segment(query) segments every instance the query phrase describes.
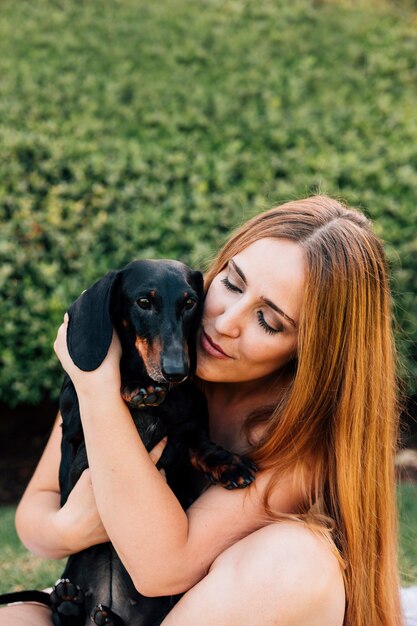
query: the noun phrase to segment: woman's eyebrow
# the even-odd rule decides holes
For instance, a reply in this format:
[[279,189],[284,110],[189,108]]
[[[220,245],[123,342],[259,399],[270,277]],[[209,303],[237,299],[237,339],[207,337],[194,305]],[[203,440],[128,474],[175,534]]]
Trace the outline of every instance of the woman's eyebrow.
[[295,321],[270,300],[262,296],[261,299],[269,306],[276,311],[281,315],[296,328],[297,328]]
[[245,276],[243,272],[232,259],[229,262],[229,263],[236,272],[241,278],[246,285],[247,283],[247,281]]
[[[276,305],[269,299],[262,296],[261,299],[269,306],[281,315],[290,323],[296,328],[298,328],[294,320],[284,312],[281,308]],[[239,266],[235,262],[232,258],[229,263],[237,274],[238,274],[245,284],[247,285],[247,281],[245,275]]]

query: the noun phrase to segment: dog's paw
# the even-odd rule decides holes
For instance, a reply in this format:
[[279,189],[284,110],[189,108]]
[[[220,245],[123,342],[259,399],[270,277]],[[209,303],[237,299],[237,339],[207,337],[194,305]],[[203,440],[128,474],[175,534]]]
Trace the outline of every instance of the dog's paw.
[[80,617],[84,611],[84,594],[78,585],[76,585],[68,579],[59,579],[55,584],[50,595],[51,607],[57,612],[62,615],[74,617]]
[[249,459],[245,457],[228,451],[218,446],[206,453],[202,455],[194,451],[191,454],[191,461],[194,467],[200,471],[204,472],[212,484],[220,484],[228,490],[245,488],[255,480],[255,474],[258,470],[257,466]]
[[109,608],[102,604],[98,604],[94,609],[90,619],[98,626],[124,626],[124,621],[116,614],[112,612]]
[[130,408],[145,408],[149,406],[158,406],[164,401],[168,388],[163,385],[151,385],[145,388],[141,388],[137,387],[132,389],[127,386],[122,388],[121,393],[123,399]]

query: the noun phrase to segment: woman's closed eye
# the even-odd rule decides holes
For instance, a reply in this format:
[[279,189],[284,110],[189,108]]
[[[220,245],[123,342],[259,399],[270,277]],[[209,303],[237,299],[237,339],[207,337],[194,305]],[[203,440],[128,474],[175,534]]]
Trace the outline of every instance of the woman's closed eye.
[[284,328],[281,324],[279,328],[275,328],[269,325],[266,321],[264,315],[262,311],[257,311],[257,316],[259,325],[269,334],[274,334],[278,333],[283,332]]
[[[284,328],[281,324],[278,328],[276,328],[271,326],[265,319],[264,315],[262,311],[257,311],[257,319],[259,324],[265,331],[267,333],[272,335],[278,333],[283,332]],[[221,281],[228,290],[234,292],[239,293],[243,293],[242,289],[231,283],[228,277],[224,277]]]
[[235,285],[230,282],[227,276],[220,281],[225,285],[225,287],[229,290],[235,292],[242,293],[242,290]]

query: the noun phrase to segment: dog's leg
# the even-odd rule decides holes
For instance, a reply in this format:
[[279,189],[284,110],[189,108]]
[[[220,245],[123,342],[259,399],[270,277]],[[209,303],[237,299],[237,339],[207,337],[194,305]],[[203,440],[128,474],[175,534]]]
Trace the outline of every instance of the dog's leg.
[[220,446],[210,441],[205,432],[201,431],[198,435],[198,440],[190,448],[190,456],[191,462],[194,468],[205,473],[213,484],[219,483],[227,489],[245,488],[254,481],[257,468],[255,464],[247,458],[226,450]]

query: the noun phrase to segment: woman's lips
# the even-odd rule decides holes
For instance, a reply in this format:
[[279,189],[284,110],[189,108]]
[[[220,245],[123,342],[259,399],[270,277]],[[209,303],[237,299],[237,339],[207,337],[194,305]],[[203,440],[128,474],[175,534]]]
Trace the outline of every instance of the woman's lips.
[[202,329],[200,341],[203,348],[208,354],[216,358],[221,359],[227,359],[232,358],[222,350],[222,348],[215,343],[203,329]]

